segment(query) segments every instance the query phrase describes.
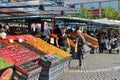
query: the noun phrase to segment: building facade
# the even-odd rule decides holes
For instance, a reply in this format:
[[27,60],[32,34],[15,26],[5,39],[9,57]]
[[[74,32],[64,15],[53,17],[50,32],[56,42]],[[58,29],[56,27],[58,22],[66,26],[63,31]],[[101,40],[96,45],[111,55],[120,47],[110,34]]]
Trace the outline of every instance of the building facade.
[[103,8],[109,7],[113,7],[115,10],[119,11],[120,14],[120,0],[65,0],[64,2],[64,6],[68,6],[74,8],[80,8],[84,7],[88,9],[92,14],[92,16],[101,16]]

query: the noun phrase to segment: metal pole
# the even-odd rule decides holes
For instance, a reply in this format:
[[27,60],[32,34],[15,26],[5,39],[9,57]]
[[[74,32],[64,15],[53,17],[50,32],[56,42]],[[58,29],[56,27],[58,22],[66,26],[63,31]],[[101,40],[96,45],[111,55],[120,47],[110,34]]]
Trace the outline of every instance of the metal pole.
[[54,14],[52,14],[52,35],[54,32]]
[[120,14],[120,0],[118,0],[118,10]]
[[103,16],[102,15],[102,4],[103,3],[99,2],[99,17]]

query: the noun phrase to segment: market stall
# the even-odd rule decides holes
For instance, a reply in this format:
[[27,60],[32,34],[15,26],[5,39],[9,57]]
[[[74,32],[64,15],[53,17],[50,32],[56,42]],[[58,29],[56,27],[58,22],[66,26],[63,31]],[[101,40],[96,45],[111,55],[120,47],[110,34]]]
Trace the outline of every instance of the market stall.
[[[35,38],[34,36],[30,35],[10,35],[5,38],[7,39],[0,39],[0,45],[2,45],[2,47],[0,47],[0,58],[2,62],[0,62],[0,80],[4,79],[3,78],[2,74],[4,74],[3,70],[4,71],[8,69],[12,66],[12,68],[11,68],[13,71],[11,75],[13,76],[9,80],[42,80],[52,80],[56,78],[59,75],[65,71],[69,69],[69,63],[70,57],[71,55],[60,49],[46,42],[39,38]],[[14,65],[14,70],[13,68]]]

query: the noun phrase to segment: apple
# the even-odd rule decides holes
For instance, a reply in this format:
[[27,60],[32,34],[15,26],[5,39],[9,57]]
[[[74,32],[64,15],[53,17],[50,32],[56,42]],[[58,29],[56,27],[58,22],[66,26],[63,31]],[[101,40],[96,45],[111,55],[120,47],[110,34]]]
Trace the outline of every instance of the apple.
[[9,39],[10,44],[11,43],[14,43],[14,40],[13,39]]

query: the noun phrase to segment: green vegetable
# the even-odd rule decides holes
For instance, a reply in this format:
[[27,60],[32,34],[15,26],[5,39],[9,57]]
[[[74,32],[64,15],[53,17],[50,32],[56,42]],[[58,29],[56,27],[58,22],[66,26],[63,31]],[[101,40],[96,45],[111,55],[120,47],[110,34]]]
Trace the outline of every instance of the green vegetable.
[[43,61],[47,61],[47,60],[44,56],[42,59]]
[[6,68],[12,66],[12,64],[11,64],[2,58],[0,56],[0,69]]
[[62,57],[56,54],[53,55],[60,60],[62,59]]

